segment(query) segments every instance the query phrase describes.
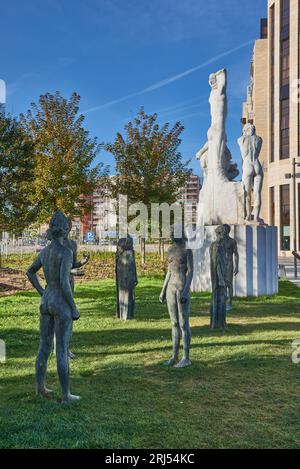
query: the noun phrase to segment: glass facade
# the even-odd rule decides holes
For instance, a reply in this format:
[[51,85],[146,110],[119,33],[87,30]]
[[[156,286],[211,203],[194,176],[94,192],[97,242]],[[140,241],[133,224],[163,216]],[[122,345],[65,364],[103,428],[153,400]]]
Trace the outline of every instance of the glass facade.
[[290,135],[289,114],[290,116],[289,107],[290,103],[289,102],[290,68],[290,42],[289,38],[290,30],[290,0],[281,0],[281,12],[280,19],[281,17],[280,32],[280,109],[280,159],[285,159],[289,158],[289,145]]
[[280,235],[281,251],[289,251],[291,246],[290,231],[290,184],[280,186],[280,212],[281,210],[280,217]]

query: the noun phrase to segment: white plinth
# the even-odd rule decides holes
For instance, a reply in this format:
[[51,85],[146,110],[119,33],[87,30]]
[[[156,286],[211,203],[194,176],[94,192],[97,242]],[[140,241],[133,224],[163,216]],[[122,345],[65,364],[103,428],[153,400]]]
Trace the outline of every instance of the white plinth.
[[[277,242],[278,232],[277,227],[245,225],[232,226],[230,236],[237,240],[240,261],[239,264],[239,273],[234,279],[234,295],[238,297],[273,295],[278,294],[278,246]],[[201,248],[193,251],[194,255],[194,277],[192,287],[192,291],[197,292],[206,292],[211,291],[209,246],[215,239],[215,232],[216,226],[205,226],[203,244]]]

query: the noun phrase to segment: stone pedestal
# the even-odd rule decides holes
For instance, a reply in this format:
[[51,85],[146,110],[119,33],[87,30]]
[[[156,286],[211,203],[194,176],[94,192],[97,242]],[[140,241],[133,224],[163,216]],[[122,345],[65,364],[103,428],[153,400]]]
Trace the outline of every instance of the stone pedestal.
[[[231,227],[231,231],[230,236],[237,241],[240,260],[239,265],[239,273],[234,279],[234,295],[238,297],[273,295],[278,294],[278,245],[277,241],[278,233],[277,227],[246,225],[236,225]],[[206,226],[199,229],[199,238],[201,239],[200,248],[193,250],[194,256],[194,277],[192,287],[192,291],[197,292],[206,292],[211,291],[210,268],[210,260],[209,249],[211,242],[215,240],[215,232],[216,226]]]

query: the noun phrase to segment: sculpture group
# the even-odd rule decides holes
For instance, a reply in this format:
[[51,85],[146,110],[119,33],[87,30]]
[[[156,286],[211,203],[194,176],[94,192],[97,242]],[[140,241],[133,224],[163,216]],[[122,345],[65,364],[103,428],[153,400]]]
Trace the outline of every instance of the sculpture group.
[[[232,228],[242,224],[260,225],[264,222],[260,219],[263,170],[259,157],[262,146],[262,139],[256,135],[254,126],[249,123],[244,126],[243,135],[238,140],[243,162],[242,182],[233,181],[239,174],[237,164],[233,162],[227,143],[226,129],[227,107],[227,74],[225,69],[209,76],[210,87],[211,125],[207,135],[207,142],[197,154],[204,172],[204,182],[200,197],[198,221],[198,227],[212,226],[216,234],[209,247],[209,266],[211,286],[211,329],[225,329],[227,325],[226,313],[231,310],[234,293],[234,279],[239,273],[239,255],[237,242],[230,234]],[[51,219],[47,236],[50,243],[39,255],[27,272],[28,278],[41,296],[40,315],[40,343],[36,363],[37,394],[47,396],[51,391],[44,385],[48,359],[55,339],[57,368],[62,391],[62,402],[66,403],[78,400],[79,396],[71,394],[69,380],[69,358],[74,355],[69,351],[73,322],[81,317],[74,301],[74,288],[73,269],[78,269],[88,262],[90,256],[85,256],[82,262],[77,261],[77,243],[69,239],[71,224],[62,212],[56,212]],[[202,261],[195,263],[195,255],[188,246],[184,231],[181,226],[182,235],[178,236],[178,230],[172,227],[171,232],[171,245],[168,251],[168,269],[161,292],[159,300],[167,305],[172,327],[172,355],[164,364],[178,368],[184,368],[191,365],[190,356],[191,332],[189,319],[190,311],[191,288],[194,272]],[[119,240],[115,260],[116,296],[116,317],[121,320],[130,320],[134,319],[135,301],[135,290],[138,282],[133,239],[128,236]],[[37,273],[42,267],[46,281],[45,290],[39,282]],[[180,360],[180,339],[183,343],[183,354]]]
[[[237,140],[240,148],[243,162],[243,174],[241,183],[233,180],[240,174],[236,164],[232,160],[232,156],[227,144],[226,123],[228,111],[227,88],[227,71],[223,69],[210,75],[209,80],[211,91],[209,100],[211,117],[211,125],[207,134],[207,141],[201,150],[197,153],[196,157],[200,162],[204,176],[204,183],[200,195],[200,208],[198,212],[198,226],[209,226],[224,223],[232,225],[242,224],[245,220],[260,223],[261,197],[263,178],[263,169],[259,161],[259,157],[262,146],[262,139],[256,135],[255,127],[249,123],[244,126],[242,137]],[[252,221],[252,192],[253,190],[254,213]]]

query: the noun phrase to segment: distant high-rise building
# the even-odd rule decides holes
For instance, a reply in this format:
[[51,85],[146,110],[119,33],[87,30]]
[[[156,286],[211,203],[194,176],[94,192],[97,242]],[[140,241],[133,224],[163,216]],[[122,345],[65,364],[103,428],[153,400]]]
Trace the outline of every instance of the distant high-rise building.
[[179,194],[178,202],[183,203],[185,208],[186,214],[186,219],[191,220],[194,227],[197,223],[197,209],[201,187],[200,177],[196,175],[192,175],[188,181],[183,188],[180,189]]
[[[261,20],[261,38],[255,42],[253,58],[251,69],[251,82],[248,92],[247,102],[244,106],[243,113],[243,123],[253,122],[256,127],[257,133],[264,139],[261,158],[265,171],[263,198],[262,216],[267,224],[279,226],[279,250],[282,255],[289,253],[294,249],[294,238],[300,250],[300,179],[295,179],[296,195],[294,204],[294,181],[288,177],[292,172],[292,162],[294,157],[300,165],[300,104],[299,100],[300,60],[300,0],[268,0],[268,19]],[[294,212],[297,214],[294,220]],[[294,221],[296,228],[294,231]]]

